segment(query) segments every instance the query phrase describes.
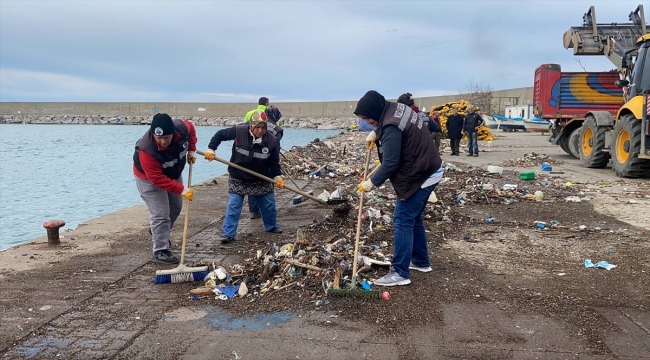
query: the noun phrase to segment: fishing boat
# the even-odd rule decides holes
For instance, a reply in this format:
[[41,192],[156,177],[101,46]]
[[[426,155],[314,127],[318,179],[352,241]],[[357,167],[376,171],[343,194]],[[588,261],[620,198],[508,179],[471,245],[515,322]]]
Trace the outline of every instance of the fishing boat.
[[539,118],[533,118],[531,119],[524,119],[524,125],[527,132],[536,132],[545,133],[549,132],[549,129],[550,123],[548,120]]
[[497,124],[496,129],[500,129],[505,132],[511,132],[521,130],[526,131],[524,124],[523,118],[510,118],[502,116],[497,115],[493,115],[492,118]]

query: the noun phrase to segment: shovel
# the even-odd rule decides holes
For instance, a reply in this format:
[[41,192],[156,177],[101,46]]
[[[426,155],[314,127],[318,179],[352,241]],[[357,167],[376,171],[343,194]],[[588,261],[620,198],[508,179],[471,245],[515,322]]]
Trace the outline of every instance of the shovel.
[[[303,196],[309,199],[325,205],[336,205],[348,202],[348,199],[329,199],[326,201],[302,191],[285,185],[283,188]],[[274,179],[270,178],[258,173],[241,166],[220,158],[215,156],[215,160],[232,167],[250,174],[260,178],[268,182],[275,184],[277,183]],[[206,153],[196,150],[197,154],[204,156]]]

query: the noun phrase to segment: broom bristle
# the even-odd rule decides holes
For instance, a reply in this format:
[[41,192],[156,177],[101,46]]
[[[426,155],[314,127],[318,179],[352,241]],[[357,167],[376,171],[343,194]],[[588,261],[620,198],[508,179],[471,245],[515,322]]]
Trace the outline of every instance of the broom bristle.
[[187,282],[191,282],[204,280],[206,276],[211,272],[209,271],[197,271],[195,272],[186,272],[173,274],[157,275],[155,279],[155,284],[178,283]]

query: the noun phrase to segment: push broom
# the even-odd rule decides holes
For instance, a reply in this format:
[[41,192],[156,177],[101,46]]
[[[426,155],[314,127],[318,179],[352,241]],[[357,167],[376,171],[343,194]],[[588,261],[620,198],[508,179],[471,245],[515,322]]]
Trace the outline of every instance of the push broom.
[[[374,297],[380,297],[380,292],[376,290],[366,290],[357,288],[356,284],[357,282],[357,267],[360,237],[361,231],[361,224],[363,211],[364,197],[365,190],[360,193],[360,201],[358,214],[354,253],[351,286],[349,289],[338,289],[330,288],[326,291],[328,295],[347,297],[365,296]],[[366,180],[370,159],[371,151],[371,147],[368,147],[367,155],[365,165],[363,179]]]
[[[209,274],[209,270],[208,266],[196,267],[189,267],[184,264],[186,247],[189,217],[189,210],[190,200],[186,200],[186,206],[182,244],[181,257],[179,265],[176,268],[168,270],[160,270],[156,271],[155,284],[178,283],[187,282],[201,281]],[[189,189],[191,186],[192,172],[192,163],[189,164],[188,187]]]

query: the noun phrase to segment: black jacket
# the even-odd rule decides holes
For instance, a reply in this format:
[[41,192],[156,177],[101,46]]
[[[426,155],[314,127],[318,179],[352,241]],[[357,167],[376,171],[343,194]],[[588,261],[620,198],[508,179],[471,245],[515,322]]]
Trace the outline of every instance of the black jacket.
[[[214,135],[207,147],[215,151],[222,141],[234,140],[230,162],[237,164],[267,177],[273,178],[276,176],[282,175],[279,160],[279,149],[276,138],[268,131],[263,135],[261,144],[253,144],[253,139],[249,132],[249,125],[241,125],[220,130]],[[238,180],[246,182],[259,182],[264,180],[240,170],[229,166],[228,171],[231,177]]]
[[450,115],[447,119],[446,127],[448,132],[447,137],[449,139],[461,139],[462,135],[461,133],[463,129],[464,123],[464,116],[457,114],[455,115]]
[[464,125],[463,127],[466,132],[476,132],[475,127],[479,127],[483,125],[484,122],[482,118],[477,112],[472,112],[474,113],[468,113],[465,117],[464,121]]

